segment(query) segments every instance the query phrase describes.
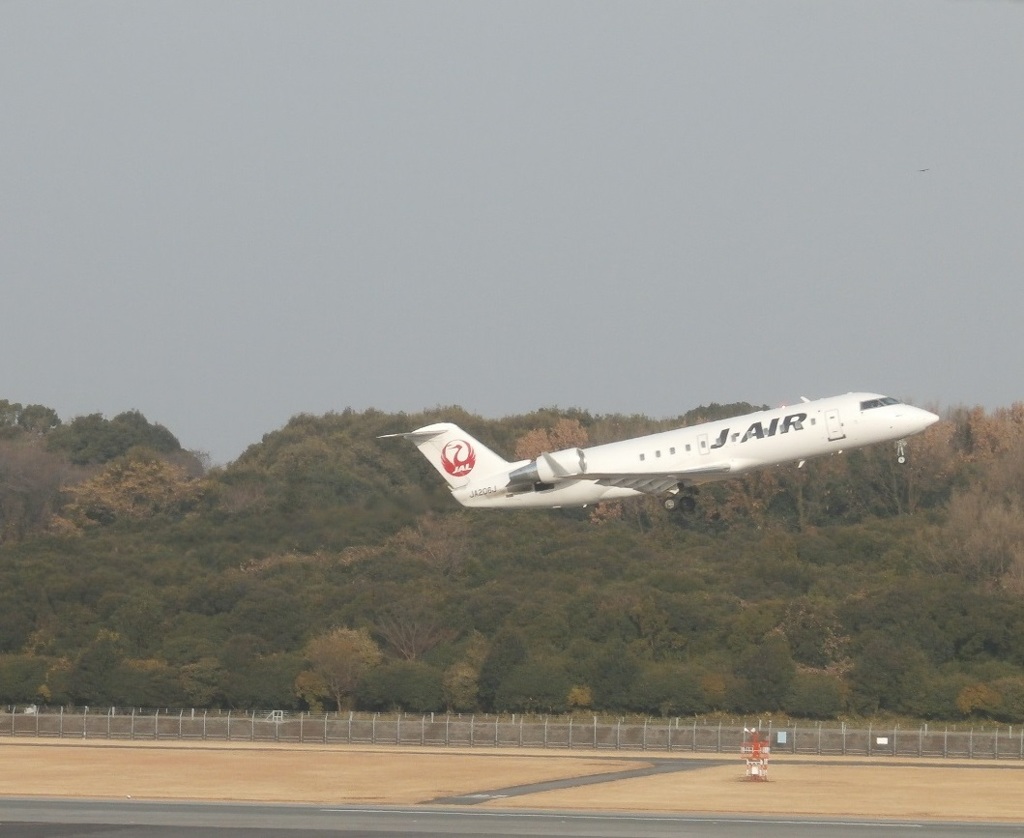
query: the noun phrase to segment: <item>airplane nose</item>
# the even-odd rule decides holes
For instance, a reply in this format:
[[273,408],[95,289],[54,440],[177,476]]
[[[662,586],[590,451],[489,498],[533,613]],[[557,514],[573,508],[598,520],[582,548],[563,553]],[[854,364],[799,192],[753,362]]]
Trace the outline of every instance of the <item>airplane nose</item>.
[[900,416],[907,427],[907,433],[917,433],[922,431],[933,424],[939,421],[940,417],[936,414],[921,408],[907,406]]

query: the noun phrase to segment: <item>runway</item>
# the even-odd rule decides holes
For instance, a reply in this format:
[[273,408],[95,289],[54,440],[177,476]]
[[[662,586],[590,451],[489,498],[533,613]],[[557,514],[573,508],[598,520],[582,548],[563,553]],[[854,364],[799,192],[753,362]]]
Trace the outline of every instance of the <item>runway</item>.
[[991,838],[1024,835],[1024,825],[922,821],[882,821],[867,819],[824,819],[722,815],[703,816],[632,813],[598,814],[585,812],[517,811],[440,806],[382,807],[163,802],[8,798],[0,800],[0,835],[4,838],[164,838],[186,835],[190,838],[227,838],[285,836],[289,838],[318,838],[326,832],[382,838],[403,838],[416,835],[447,835],[471,838],[660,838],[697,837],[720,838],[805,836],[819,838],[875,838],[916,835]]

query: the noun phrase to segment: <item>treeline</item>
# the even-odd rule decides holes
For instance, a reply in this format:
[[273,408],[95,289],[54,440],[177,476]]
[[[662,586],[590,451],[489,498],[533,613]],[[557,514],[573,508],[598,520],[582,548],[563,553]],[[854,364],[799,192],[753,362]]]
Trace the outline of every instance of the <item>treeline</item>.
[[0,403],[0,701],[11,703],[429,711],[593,711],[667,714],[779,711],[810,718],[897,713],[931,719],[987,718],[1024,722],[1024,405],[996,411],[956,410],[909,444],[909,463],[898,465],[892,446],[879,446],[704,488],[687,511],[667,513],[655,498],[555,512],[463,511],[414,448],[376,436],[448,417],[501,452],[530,457],[538,451],[615,439],[749,410],[749,404],[700,408],[671,422],[552,409],[490,423],[453,407],[413,416],[367,411],[296,417],[225,468],[204,469],[203,457],[182,450],[171,432],[133,411],[110,420],[97,415],[64,422],[48,408]]

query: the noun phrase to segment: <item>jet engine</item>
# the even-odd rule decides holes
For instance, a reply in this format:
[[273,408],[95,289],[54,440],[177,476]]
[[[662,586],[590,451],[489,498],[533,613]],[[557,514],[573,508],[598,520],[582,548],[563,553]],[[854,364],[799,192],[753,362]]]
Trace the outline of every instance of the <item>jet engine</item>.
[[548,486],[560,480],[583,475],[586,470],[585,453],[580,447],[551,453],[542,453],[533,461],[510,472],[509,477],[508,488],[514,491],[518,488],[525,489],[541,484]]

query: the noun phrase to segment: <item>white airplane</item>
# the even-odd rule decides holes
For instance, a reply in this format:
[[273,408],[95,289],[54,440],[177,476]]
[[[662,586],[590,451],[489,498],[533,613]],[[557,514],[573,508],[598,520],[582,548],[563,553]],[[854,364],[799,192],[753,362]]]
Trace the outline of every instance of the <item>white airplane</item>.
[[812,401],[804,398],[799,406],[779,408],[587,448],[572,448],[539,455],[536,459],[508,462],[452,423],[435,423],[407,433],[389,434],[379,438],[409,438],[447,482],[455,499],[466,507],[527,508],[560,508],[648,494],[663,497],[665,508],[672,509],[682,488],[735,477],[759,468],[816,457],[883,442],[896,441],[898,462],[905,462],[905,438],[922,431],[940,419],[936,414],[875,393],[851,393]]

